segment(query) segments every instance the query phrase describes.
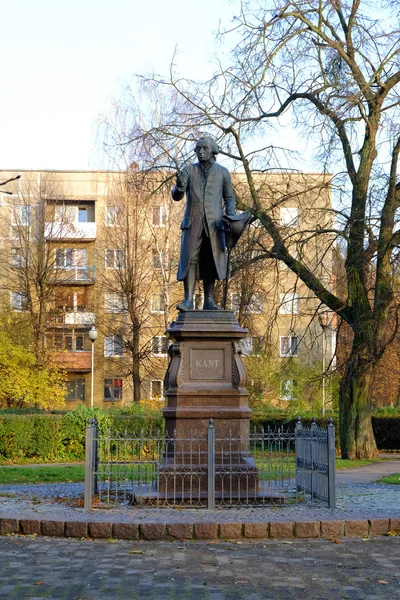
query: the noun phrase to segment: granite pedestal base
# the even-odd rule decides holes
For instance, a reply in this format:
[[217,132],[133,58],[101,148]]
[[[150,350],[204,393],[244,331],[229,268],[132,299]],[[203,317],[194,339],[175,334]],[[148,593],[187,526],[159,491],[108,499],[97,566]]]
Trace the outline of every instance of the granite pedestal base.
[[257,494],[258,486],[257,469],[250,452],[250,420],[252,412],[248,406],[248,393],[246,389],[247,374],[241,355],[240,341],[249,332],[239,326],[232,311],[189,311],[179,313],[177,320],[166,330],[174,341],[169,349],[170,360],[166,375],[164,388],[167,401],[164,411],[166,438],[165,451],[160,472],[159,492],[168,492],[173,477],[175,488],[183,495],[191,493],[202,494],[207,491],[207,429],[211,418],[215,431],[215,492],[220,494],[226,491],[236,496],[245,493]]

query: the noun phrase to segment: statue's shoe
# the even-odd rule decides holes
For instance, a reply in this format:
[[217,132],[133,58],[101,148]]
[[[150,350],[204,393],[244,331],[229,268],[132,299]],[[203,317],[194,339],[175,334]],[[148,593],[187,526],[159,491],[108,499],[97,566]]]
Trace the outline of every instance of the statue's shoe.
[[222,310],[222,308],[218,306],[215,302],[213,298],[206,298],[203,305],[203,310]]
[[180,311],[185,311],[192,310],[194,309],[194,305],[193,301],[189,301],[183,300],[181,303],[176,306],[177,310]]

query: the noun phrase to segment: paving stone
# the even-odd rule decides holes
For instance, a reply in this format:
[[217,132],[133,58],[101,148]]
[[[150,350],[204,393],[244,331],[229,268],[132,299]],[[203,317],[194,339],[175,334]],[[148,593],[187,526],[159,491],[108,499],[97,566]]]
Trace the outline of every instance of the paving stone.
[[3,534],[18,533],[19,531],[19,524],[17,519],[14,519],[2,518],[0,524],[0,533]]
[[296,537],[301,538],[318,538],[320,535],[320,525],[318,521],[312,521],[308,522],[307,521],[303,522],[296,522],[295,527],[295,533]]
[[107,522],[89,522],[89,533],[90,537],[97,538],[112,538],[112,524]]
[[321,533],[322,537],[327,538],[333,537],[340,538],[344,536],[344,520],[328,520],[326,521],[321,521]]
[[346,521],[345,530],[345,535],[348,537],[364,537],[368,536],[369,532],[368,521],[360,519],[356,520],[350,520]]
[[369,521],[370,531],[370,535],[384,535],[388,533],[389,529],[389,519],[374,519]]
[[113,526],[113,537],[119,539],[123,539],[134,540],[138,539],[139,533],[139,527],[137,524],[127,523],[115,523]]
[[85,522],[76,521],[68,522],[68,520],[65,524],[65,536],[70,537],[80,538],[88,536],[88,524]]
[[240,522],[232,523],[220,523],[219,528],[219,537],[222,539],[237,539],[242,537],[243,524]]
[[276,522],[270,521],[270,538],[279,539],[290,538],[294,537],[294,522]]
[[261,523],[245,523],[244,530],[244,537],[247,538],[260,539],[268,538],[268,530],[269,528],[267,523]]
[[41,531],[41,524],[39,520],[27,520],[23,519],[25,520],[20,520],[20,529],[23,534],[35,534],[40,535]]
[[214,539],[218,538],[218,523],[208,523],[196,522],[194,528],[194,537],[199,540],[206,539]]
[[63,521],[42,521],[41,526],[42,534],[46,536],[55,536],[60,537],[64,536],[65,526]]
[[151,523],[144,523],[140,525],[140,538],[146,540],[161,540],[165,537],[166,528],[165,524]]
[[189,523],[172,523],[167,525],[167,531],[168,535],[175,539],[181,540],[188,539],[192,539],[193,531],[193,525]]

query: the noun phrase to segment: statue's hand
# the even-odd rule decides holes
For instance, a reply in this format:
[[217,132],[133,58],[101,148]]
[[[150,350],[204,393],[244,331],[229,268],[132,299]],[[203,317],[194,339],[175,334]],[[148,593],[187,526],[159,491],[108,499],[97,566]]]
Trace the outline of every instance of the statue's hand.
[[189,174],[187,170],[182,170],[177,174],[176,183],[176,187],[178,191],[184,192],[186,189],[189,177]]

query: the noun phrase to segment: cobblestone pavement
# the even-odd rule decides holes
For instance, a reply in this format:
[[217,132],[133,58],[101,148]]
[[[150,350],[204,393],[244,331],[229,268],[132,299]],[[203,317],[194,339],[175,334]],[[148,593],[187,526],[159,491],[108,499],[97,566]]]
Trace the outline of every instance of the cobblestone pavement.
[[186,543],[178,542],[118,542],[41,538],[3,537],[0,541],[0,599],[112,600],[134,599],[139,600],[239,600],[295,600],[306,597],[310,600],[330,599],[353,600],[400,599],[400,538],[378,538],[371,540],[345,540],[338,544],[322,540],[285,542],[190,542]]
[[[400,485],[362,484],[338,484],[337,489],[337,509],[332,510],[317,503],[304,503],[281,506],[270,506],[250,508],[229,508],[210,511],[204,509],[142,508],[131,507],[124,505],[90,511],[90,521],[129,522],[140,522],[151,519],[152,522],[189,522],[205,519],[209,522],[234,521],[240,520],[244,522],[253,520],[266,521],[329,519],[350,519],[400,517]],[[16,485],[0,485],[0,517],[13,517],[21,519],[33,519],[88,520],[88,511],[70,505],[69,499],[79,498],[83,492],[83,484]]]

